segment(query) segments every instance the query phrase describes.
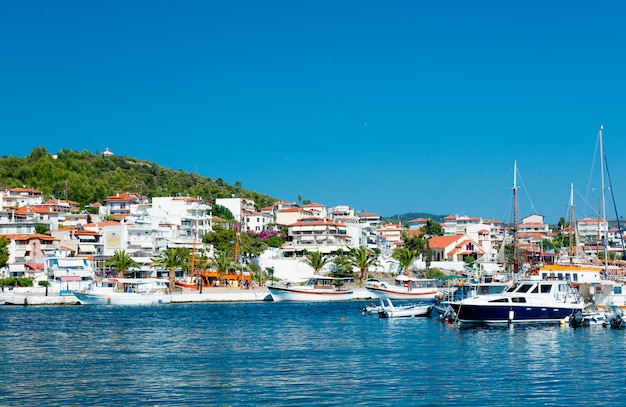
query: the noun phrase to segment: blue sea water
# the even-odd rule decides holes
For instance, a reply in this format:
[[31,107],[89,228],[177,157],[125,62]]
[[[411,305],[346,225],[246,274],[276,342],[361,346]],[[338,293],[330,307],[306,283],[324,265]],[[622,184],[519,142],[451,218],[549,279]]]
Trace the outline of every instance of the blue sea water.
[[265,302],[177,304],[140,307],[82,306],[34,307],[8,306],[0,307],[0,406],[376,406],[509,406],[620,405],[624,399],[626,372],[626,332],[602,327],[574,328],[556,325],[451,326],[434,318],[383,319],[360,312],[367,302],[355,301],[338,303],[298,304]]

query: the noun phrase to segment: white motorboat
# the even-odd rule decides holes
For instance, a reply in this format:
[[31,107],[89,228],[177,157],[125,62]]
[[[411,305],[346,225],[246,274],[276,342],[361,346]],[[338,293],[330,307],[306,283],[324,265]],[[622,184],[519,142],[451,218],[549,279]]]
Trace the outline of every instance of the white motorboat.
[[394,283],[382,282],[367,282],[366,287],[367,291],[371,294],[372,298],[381,299],[412,300],[428,301],[434,299],[438,293],[436,279],[422,279],[402,274],[395,278]]
[[87,290],[76,291],[72,291],[72,293],[82,305],[138,305],[169,304],[171,301],[167,279],[143,278],[144,279],[122,278],[105,280],[91,284]]
[[544,322],[560,322],[577,310],[582,310],[588,305],[573,286],[564,281],[554,280],[529,279],[512,282],[501,294],[483,295],[449,303],[454,310],[457,322],[484,323]]
[[419,317],[429,317],[433,308],[433,304],[416,303],[399,305],[394,305],[390,299],[386,298],[387,299],[380,299],[381,305],[378,314],[380,318]]
[[572,314],[564,319],[562,323],[569,323],[569,325],[576,328],[577,327],[597,326],[606,327],[609,322],[609,318],[607,317],[607,313],[600,310],[587,310],[575,309]]
[[327,277],[321,276],[310,277],[305,285],[288,284],[284,286],[279,286],[275,285],[267,287],[274,301],[279,302],[318,302],[341,301],[353,300],[354,296],[353,291],[345,288],[344,284],[345,280],[340,278]]
[[451,305],[453,303],[457,303],[467,298],[473,298],[484,295],[489,295],[498,294],[504,291],[508,284],[507,282],[486,282],[462,281],[461,279],[462,284],[455,287],[451,287],[445,290],[437,296],[433,309],[440,319],[451,321],[456,319],[456,315]]

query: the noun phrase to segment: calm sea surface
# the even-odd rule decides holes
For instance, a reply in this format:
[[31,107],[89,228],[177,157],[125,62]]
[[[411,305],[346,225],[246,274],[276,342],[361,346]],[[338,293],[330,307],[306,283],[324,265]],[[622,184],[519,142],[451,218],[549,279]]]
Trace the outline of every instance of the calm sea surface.
[[365,301],[320,304],[250,303],[211,303],[140,307],[80,306],[34,307],[0,306],[0,406],[237,406],[241,405],[302,406],[403,406],[570,405],[623,405],[626,386],[626,332],[608,328],[592,327],[574,329],[568,326],[532,325],[452,327],[436,319],[384,319],[360,313]]

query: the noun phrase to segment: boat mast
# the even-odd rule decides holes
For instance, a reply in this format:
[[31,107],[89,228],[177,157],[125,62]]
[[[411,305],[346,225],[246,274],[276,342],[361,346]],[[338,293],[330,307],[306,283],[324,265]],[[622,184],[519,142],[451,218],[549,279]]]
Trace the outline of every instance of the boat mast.
[[599,132],[600,154],[601,178],[601,190],[602,212],[602,225],[604,236],[603,246],[604,250],[605,269],[605,278],[607,277],[608,271],[608,223],[606,217],[605,189],[604,170],[604,156],[603,137],[602,133],[603,127],[601,124]]
[[574,232],[573,234],[574,227],[573,204],[573,183],[571,183],[570,197],[570,201],[569,206],[570,207],[569,214],[569,262],[571,266],[573,263],[574,250],[573,249],[573,240]]
[[518,273],[517,248],[517,185],[516,178],[517,172],[516,165],[516,161],[514,161],[514,171],[513,194],[513,201],[514,199],[513,206],[513,269],[514,273]]

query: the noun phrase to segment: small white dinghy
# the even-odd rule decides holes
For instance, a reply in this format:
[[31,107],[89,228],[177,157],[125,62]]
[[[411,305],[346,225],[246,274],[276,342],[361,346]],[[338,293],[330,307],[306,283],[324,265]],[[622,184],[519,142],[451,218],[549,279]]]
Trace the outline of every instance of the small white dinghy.
[[381,303],[378,314],[380,318],[418,317],[429,317],[433,308],[433,304],[414,303],[412,304],[394,305],[390,298],[380,298]]

